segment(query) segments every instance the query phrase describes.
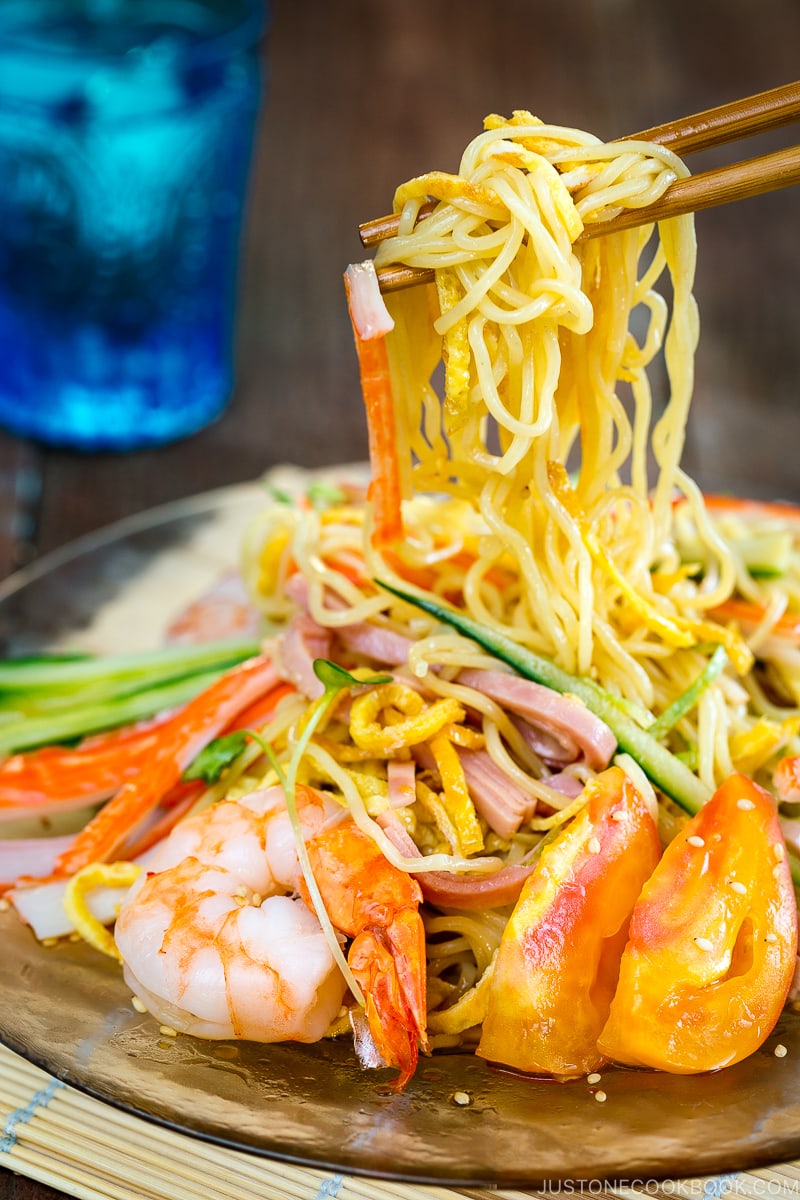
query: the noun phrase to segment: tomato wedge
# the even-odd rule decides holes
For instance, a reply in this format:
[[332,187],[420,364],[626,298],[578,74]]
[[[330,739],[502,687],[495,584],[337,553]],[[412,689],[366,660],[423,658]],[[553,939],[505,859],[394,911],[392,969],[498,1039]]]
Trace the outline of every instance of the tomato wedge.
[[525,886],[503,935],[489,986],[488,1010],[478,1051],[483,1058],[526,1072],[572,1077],[591,1071],[602,1061],[596,1041],[607,1020],[634,903],[662,853],[655,822],[644,799],[621,769],[613,766],[587,785],[588,802],[572,823],[545,849]]
[[708,1071],[731,1065],[754,1052],[770,1033],[783,1007],[793,976],[797,946],[797,910],[785,848],[773,799],[743,775],[733,775],[669,845],[635,907],[609,1019],[599,1041],[600,1050],[612,1061],[684,1074]]

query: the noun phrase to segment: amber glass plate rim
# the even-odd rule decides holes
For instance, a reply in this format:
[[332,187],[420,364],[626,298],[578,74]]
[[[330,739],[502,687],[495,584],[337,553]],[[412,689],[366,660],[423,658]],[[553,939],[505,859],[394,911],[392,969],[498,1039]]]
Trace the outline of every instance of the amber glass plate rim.
[[[311,1045],[260,1046],[163,1038],[152,1020],[135,1012],[117,966],[79,943],[44,949],[12,913],[0,914],[0,1042],[53,1076],[123,1111],[219,1145],[315,1168],[401,1181],[447,1185],[536,1188],[566,1181],[605,1180],[621,1183],[735,1171],[782,1162],[800,1155],[800,1016],[787,1012],[761,1051],[725,1072],[693,1077],[609,1069],[602,1072],[603,1104],[584,1080],[562,1085],[497,1072],[470,1054],[441,1054],[425,1060],[404,1094],[387,1091],[388,1073],[361,1071],[347,1041]],[[164,623],[198,590],[235,565],[235,548],[247,522],[266,501],[263,484],[243,484],[162,506],[80,540],[26,568],[0,586],[0,636],[12,653],[70,645],[109,652],[157,642]],[[277,481],[302,482],[307,474],[289,468]],[[469,1105],[454,1103],[456,1092],[468,1093]],[[773,1054],[779,1042],[789,1051],[782,1059]]]

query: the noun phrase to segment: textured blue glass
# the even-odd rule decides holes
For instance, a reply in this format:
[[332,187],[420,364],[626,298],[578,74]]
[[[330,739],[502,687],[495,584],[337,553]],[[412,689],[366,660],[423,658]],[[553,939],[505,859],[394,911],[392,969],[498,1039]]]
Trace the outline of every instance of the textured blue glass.
[[0,424],[17,433],[49,443],[89,449],[128,449],[170,441],[202,427],[222,412],[232,388],[232,349],[239,236],[260,86],[257,44],[265,14],[260,0],[5,0],[0,10]]

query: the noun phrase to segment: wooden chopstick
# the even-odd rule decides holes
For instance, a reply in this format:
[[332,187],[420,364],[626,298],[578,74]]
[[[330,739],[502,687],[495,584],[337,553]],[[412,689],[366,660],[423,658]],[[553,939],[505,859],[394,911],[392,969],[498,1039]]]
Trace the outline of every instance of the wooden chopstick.
[[[800,183],[800,145],[718,168],[675,181],[656,203],[643,208],[626,210],[609,221],[589,224],[580,236],[579,241],[754,196]],[[800,117],[800,85],[800,81],[643,131],[620,140],[639,140],[656,142],[683,154],[693,153],[788,124]],[[382,268],[377,274],[382,292],[433,281],[434,271],[397,265]],[[362,245],[370,247],[397,233],[399,214],[391,214],[360,225]],[[435,202],[421,207],[418,219],[424,219],[436,206]]]
[[800,117],[800,80],[752,96],[730,102],[695,115],[688,116],[649,129],[620,140],[644,140],[666,146],[678,154],[685,155],[744,138],[789,124]]

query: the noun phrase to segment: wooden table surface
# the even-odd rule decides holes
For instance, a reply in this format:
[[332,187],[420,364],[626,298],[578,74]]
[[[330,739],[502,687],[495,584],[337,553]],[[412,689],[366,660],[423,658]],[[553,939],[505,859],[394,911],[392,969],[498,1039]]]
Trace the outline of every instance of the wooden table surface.
[[[347,262],[362,256],[355,230],[360,219],[388,212],[395,184],[431,168],[456,169],[461,151],[488,113],[528,107],[549,122],[579,126],[609,138],[791,80],[798,74],[800,7],[796,0],[510,0],[494,4],[475,0],[278,0],[268,47],[270,74],[254,165],[245,243],[238,327],[238,383],[228,411],[214,426],[181,443],[140,454],[92,456],[42,448],[0,432],[0,576],[70,540],[147,507],[228,483],[251,479],[278,461],[317,465],[361,459],[366,446],[351,337],[342,296],[341,273]],[[800,378],[800,188],[702,214],[697,221],[700,250],[697,292],[702,320],[694,405],[685,452],[685,466],[705,487],[800,500],[798,382]],[[62,1194],[0,1169],[0,1200],[49,1200]],[[793,141],[791,131],[745,145],[741,156]],[[716,160],[693,161],[695,171]]]

